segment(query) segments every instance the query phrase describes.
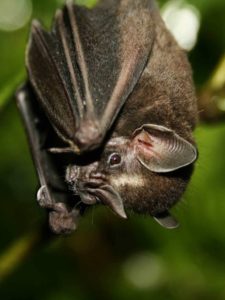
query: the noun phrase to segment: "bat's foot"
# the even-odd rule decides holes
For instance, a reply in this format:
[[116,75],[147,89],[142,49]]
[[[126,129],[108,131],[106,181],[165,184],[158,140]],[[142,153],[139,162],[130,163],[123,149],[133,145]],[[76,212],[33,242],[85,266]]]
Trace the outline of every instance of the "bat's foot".
[[74,209],[69,212],[64,203],[57,203],[55,208],[56,210],[51,211],[49,214],[49,224],[52,231],[57,234],[69,234],[75,230],[76,230],[79,216],[80,214],[78,210]]
[[60,202],[56,203],[53,203],[48,195],[48,191],[46,187],[47,186],[42,186],[39,190],[37,194],[37,200],[40,206],[43,208],[50,210],[49,215],[49,224],[52,231],[57,234],[68,234],[75,230],[77,228],[78,220],[80,213],[78,209],[75,209],[69,210],[65,204],[65,203]]

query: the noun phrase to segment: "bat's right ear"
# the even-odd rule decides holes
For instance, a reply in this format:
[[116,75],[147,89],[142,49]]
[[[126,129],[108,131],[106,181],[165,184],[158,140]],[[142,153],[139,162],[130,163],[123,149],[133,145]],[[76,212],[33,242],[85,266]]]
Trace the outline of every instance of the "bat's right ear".
[[141,164],[151,171],[158,173],[164,173],[171,172],[191,164],[197,159],[197,151],[196,147],[186,140],[181,137],[173,131],[165,127],[157,125],[151,124],[146,124],[141,127],[134,132],[133,144],[137,157]]

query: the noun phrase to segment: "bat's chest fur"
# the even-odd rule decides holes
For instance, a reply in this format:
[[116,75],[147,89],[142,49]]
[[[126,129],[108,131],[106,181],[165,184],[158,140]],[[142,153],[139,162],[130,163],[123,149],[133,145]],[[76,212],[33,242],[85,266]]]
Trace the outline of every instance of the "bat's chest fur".
[[117,184],[117,188],[120,194],[123,199],[125,208],[141,214],[149,214],[153,216],[164,211],[168,210],[178,202],[186,189],[189,179],[192,173],[193,168],[187,167],[186,170],[178,171],[173,174],[169,175],[155,174],[151,172],[147,171],[141,176],[130,175],[124,176],[119,176],[116,180],[112,181],[112,184]]

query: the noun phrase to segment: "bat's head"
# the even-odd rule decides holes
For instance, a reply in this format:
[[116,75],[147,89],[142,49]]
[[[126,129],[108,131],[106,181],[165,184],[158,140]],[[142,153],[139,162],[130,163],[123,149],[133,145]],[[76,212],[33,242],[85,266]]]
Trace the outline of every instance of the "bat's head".
[[191,175],[193,167],[193,163],[197,157],[197,151],[194,145],[182,138],[172,131],[164,127],[156,125],[149,124],[143,126],[135,131],[131,137],[117,137],[111,138],[105,147],[99,158],[94,162],[84,166],[76,166],[72,165],[68,167],[67,172],[66,179],[72,187],[75,192],[80,195],[82,202],[89,205],[100,202],[107,205],[122,217],[126,218],[124,207],[139,213],[149,214],[155,216],[165,214],[180,198],[185,189]]

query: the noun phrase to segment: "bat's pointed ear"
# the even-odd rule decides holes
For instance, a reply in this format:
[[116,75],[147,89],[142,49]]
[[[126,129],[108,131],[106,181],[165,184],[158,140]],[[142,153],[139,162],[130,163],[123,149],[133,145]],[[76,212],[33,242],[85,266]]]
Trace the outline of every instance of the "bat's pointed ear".
[[171,172],[191,164],[197,159],[197,149],[192,144],[181,137],[173,131],[165,127],[157,125],[150,124],[146,124],[141,127],[134,132],[133,140],[133,144],[137,157],[141,164],[148,168],[151,172],[163,173]]
[[163,212],[165,213],[161,213],[154,216],[155,221],[163,227],[167,229],[175,229],[179,227],[179,224],[177,220],[172,216],[171,215],[168,211]]

